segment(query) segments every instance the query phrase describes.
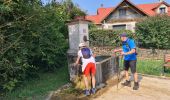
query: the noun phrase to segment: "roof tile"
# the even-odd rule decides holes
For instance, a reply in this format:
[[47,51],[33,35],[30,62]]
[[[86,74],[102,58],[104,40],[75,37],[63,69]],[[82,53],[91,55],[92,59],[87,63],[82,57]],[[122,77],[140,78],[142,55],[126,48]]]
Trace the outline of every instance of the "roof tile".
[[[114,9],[114,7],[106,8],[105,8],[101,7],[103,8],[98,8],[97,13],[97,15],[88,15],[87,14],[86,19],[91,21],[95,23],[96,24],[101,24],[101,23]],[[150,16],[155,16],[156,14],[157,13],[153,10],[156,8],[161,4],[164,3],[168,4],[165,2],[159,2],[161,3],[157,3],[145,4],[141,4],[135,5],[137,8],[141,10],[145,13]],[[170,7],[168,7],[168,14],[166,14],[170,16]]]

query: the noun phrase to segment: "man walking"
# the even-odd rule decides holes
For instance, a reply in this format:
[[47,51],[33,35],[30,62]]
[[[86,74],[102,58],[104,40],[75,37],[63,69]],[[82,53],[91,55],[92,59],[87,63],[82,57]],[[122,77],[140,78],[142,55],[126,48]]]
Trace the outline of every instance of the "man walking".
[[128,73],[129,67],[131,70],[132,75],[133,73],[134,79],[134,85],[133,90],[138,90],[139,86],[138,80],[138,76],[136,70],[136,65],[137,59],[136,55],[137,57],[136,48],[135,41],[132,39],[128,38],[126,33],[123,33],[119,36],[121,37],[122,45],[122,49],[115,49],[114,52],[117,53],[115,52],[120,52],[122,56],[123,54],[124,58],[124,67],[126,80],[123,84],[122,82],[122,85],[125,86],[131,87],[131,82],[130,82]]

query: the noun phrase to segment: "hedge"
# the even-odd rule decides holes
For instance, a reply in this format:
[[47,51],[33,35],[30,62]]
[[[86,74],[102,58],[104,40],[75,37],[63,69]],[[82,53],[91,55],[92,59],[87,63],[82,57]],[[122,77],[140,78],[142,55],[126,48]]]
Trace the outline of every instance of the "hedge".
[[164,15],[166,16],[161,16],[149,17],[136,24],[136,33],[141,43],[141,46],[147,48],[164,49],[170,49],[170,16],[168,16]]
[[128,30],[107,30],[97,29],[93,29],[89,31],[90,39],[90,45],[95,46],[111,46],[116,47],[121,46],[121,42],[122,43],[120,39],[120,34],[125,33],[127,33],[128,34],[130,38],[135,38],[136,40],[136,38],[135,34]]

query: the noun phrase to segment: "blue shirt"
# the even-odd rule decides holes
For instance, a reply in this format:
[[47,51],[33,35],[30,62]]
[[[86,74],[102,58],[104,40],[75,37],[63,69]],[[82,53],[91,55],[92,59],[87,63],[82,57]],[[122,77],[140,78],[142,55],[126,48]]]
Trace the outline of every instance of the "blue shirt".
[[[135,41],[132,39],[128,38],[126,41],[122,42],[123,53],[124,51],[125,53],[131,51],[132,49],[136,49]],[[131,60],[136,60],[137,59],[136,54],[136,53],[132,53],[134,54],[129,54],[124,56],[124,60],[130,61]]]

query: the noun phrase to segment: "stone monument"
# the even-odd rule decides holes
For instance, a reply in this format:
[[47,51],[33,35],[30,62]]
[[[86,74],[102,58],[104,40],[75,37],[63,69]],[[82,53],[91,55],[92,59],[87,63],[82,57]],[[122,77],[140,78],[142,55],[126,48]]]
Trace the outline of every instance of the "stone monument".
[[88,39],[89,41],[88,25],[90,22],[84,19],[86,18],[83,17],[79,17],[73,20],[68,23],[67,22],[69,33],[69,48],[67,52],[68,66],[70,77],[70,81],[73,82],[75,81],[80,72],[77,71],[80,70],[81,67],[80,66],[76,67],[74,65],[75,61],[76,63],[77,53],[79,49],[79,43],[83,43],[82,42],[86,43],[87,46],[89,46],[89,42]]

